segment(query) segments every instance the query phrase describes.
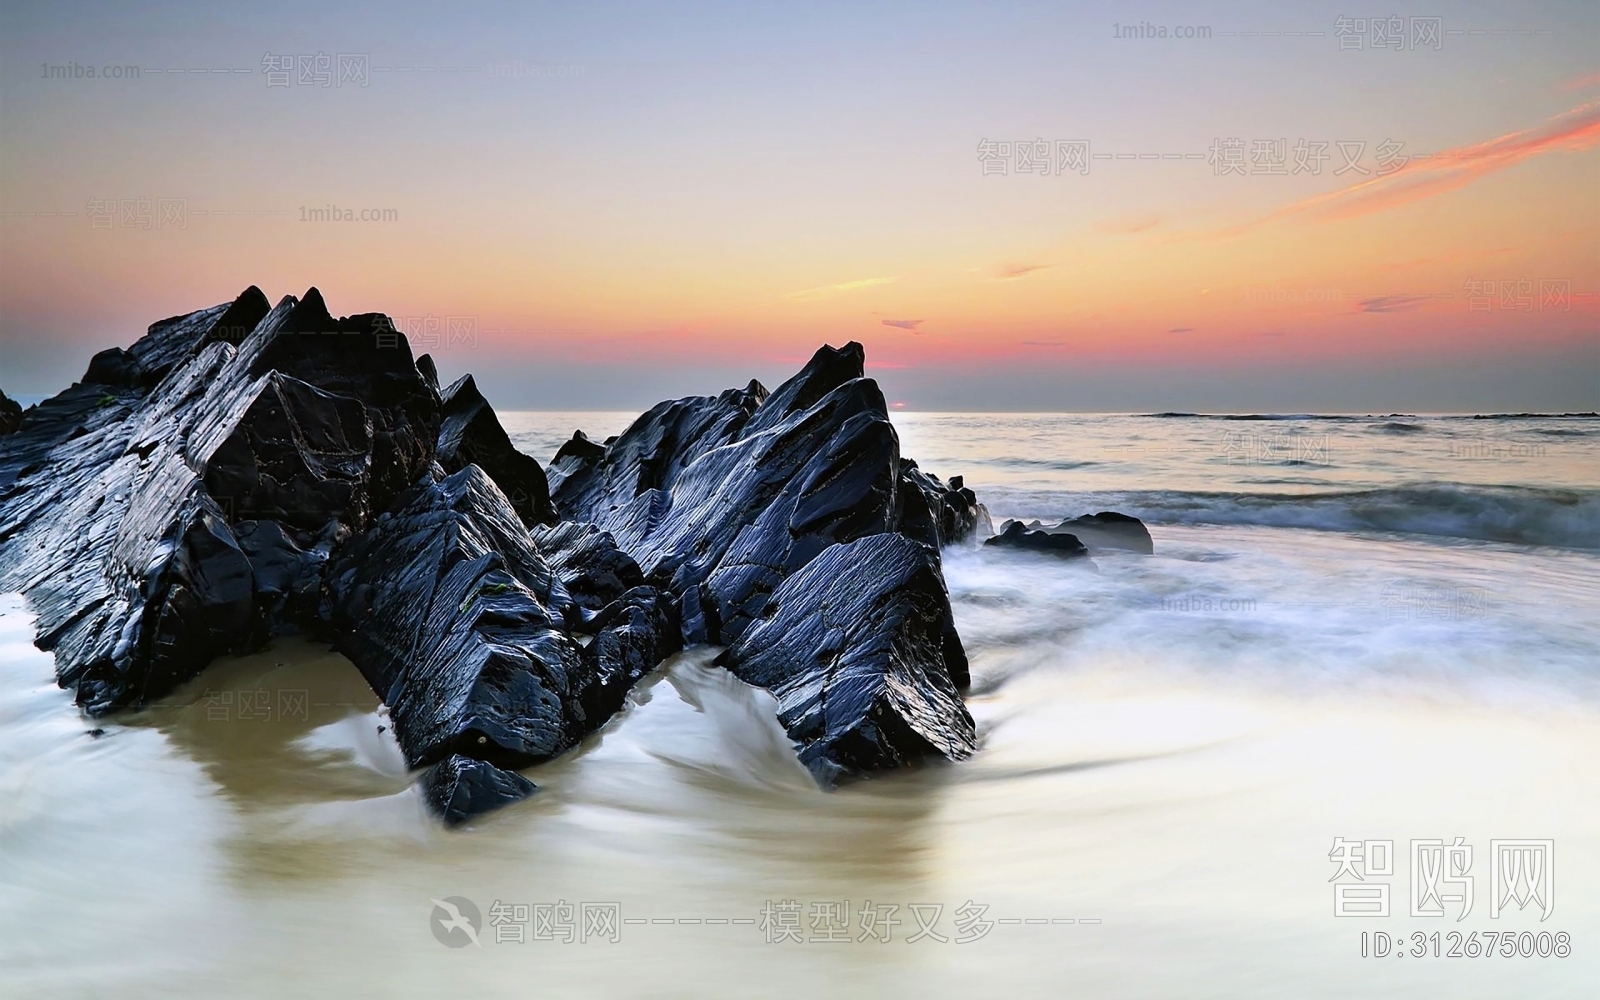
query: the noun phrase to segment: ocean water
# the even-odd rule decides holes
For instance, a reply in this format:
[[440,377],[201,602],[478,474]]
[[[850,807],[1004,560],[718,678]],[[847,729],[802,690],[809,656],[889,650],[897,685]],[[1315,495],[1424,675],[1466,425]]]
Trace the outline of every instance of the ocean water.
[[[346,660],[299,639],[222,663],[156,708],[86,721],[55,686],[19,598],[0,600],[0,996],[267,997],[321,996],[826,997],[1591,997],[1600,973],[1600,419],[1578,417],[894,414],[905,453],[939,476],[963,475],[996,517],[1048,521],[1113,508],[1147,520],[1156,555],[1098,555],[1093,567],[974,546],[946,551],[945,572],[975,678],[969,701],[983,744],[976,758],[819,792],[795,762],[767,697],[709,664],[709,650],[688,651],[640,684],[625,711],[571,755],[530,772],[539,794],[452,834],[424,816],[375,699]],[[1441,918],[1411,913],[1431,839],[1471,847],[1472,905],[1445,901]],[[543,461],[579,426],[597,439],[624,429],[633,413],[509,413],[502,417],[517,444]],[[478,940],[434,938],[434,900],[468,900],[482,916]],[[1336,916],[1336,884],[1389,887],[1389,916]],[[1351,876],[1329,858],[1338,838],[1365,845]]]

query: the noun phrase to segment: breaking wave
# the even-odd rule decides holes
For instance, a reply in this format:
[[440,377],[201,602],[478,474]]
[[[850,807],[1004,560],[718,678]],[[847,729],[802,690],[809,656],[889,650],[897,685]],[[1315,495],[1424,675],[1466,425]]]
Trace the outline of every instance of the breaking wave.
[[[1559,489],[1431,483],[1378,489],[1286,495],[1281,494],[1139,491],[1120,493],[1072,494],[1073,507],[1061,513],[1071,517],[1086,510],[1115,509],[1137,516],[1152,524],[1252,525],[1348,532],[1385,532],[1600,551],[1600,490]],[[996,496],[997,513],[1015,506],[1050,505],[1038,515],[1053,514],[1062,503],[1061,496]]]

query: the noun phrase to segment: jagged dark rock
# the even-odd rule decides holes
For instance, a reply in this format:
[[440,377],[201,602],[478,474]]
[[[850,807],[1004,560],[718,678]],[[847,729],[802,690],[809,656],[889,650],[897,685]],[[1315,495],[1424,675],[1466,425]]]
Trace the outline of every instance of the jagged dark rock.
[[94,356],[82,382],[147,390],[206,345],[217,341],[238,347],[272,309],[271,303],[260,289],[252,285],[232,302],[160,321],[150,326],[146,335],[127,350],[112,347]]
[[[937,547],[971,534],[979,518],[977,499],[958,482],[949,487],[904,461],[878,385],[863,375],[864,353],[859,344],[821,348],[803,370],[770,394],[757,382],[710,397],[692,397],[660,404],[641,417],[597,456],[588,440],[574,437],[550,465],[554,501],[566,516],[592,522],[613,534],[619,546],[637,560],[647,580],[680,596],[685,641],[730,644],[724,663],[739,676],[775,678],[771,670],[746,671],[743,635],[780,612],[776,594],[795,575],[836,546],[887,533],[916,544],[932,568],[930,578],[943,594]],[[800,713],[785,717],[791,736],[810,749],[808,763],[820,777],[859,773],[927,755],[961,756],[971,750],[969,740],[887,737],[889,749],[855,753],[844,714],[825,716],[838,732],[811,733]],[[895,674],[941,675],[951,692],[966,684],[965,661],[945,597],[939,607],[938,643],[908,649],[904,655],[921,659]],[[898,561],[834,562],[841,587],[864,594],[891,594],[907,580]],[[781,614],[796,619],[819,612],[825,599],[817,577],[807,576],[808,585],[786,589]],[[880,720],[882,733],[917,733],[917,701],[911,698],[883,703],[900,721]],[[950,732],[971,732],[971,721],[958,697],[926,701]],[[870,647],[877,633],[868,629],[851,631],[849,643]],[[799,661],[811,664],[824,654],[814,649]],[[841,647],[828,655],[853,654]]]
[[532,535],[539,550],[553,570],[561,577],[574,601],[583,609],[597,611],[620,597],[627,591],[644,583],[644,576],[635,560],[620,550],[611,534],[587,522],[565,521],[552,526],[532,529]]
[[464,375],[442,393],[443,418],[440,427],[436,458],[445,470],[453,473],[468,464],[477,464],[490,476],[507,496],[525,525],[556,524],[557,514],[551,503],[546,475],[537,461],[515,449],[491,407],[479,391],[471,375]]
[[575,431],[573,437],[561,446],[552,460],[552,464],[561,463],[567,459],[572,460],[564,463],[569,473],[580,468],[593,465],[605,456],[606,446],[592,442],[580,428]]
[[[922,471],[912,459],[901,459],[901,479],[907,487],[901,509],[901,533],[930,543],[935,551],[973,537],[975,533],[989,534],[989,509],[978,502],[978,495],[969,490],[961,475],[951,475],[949,486],[936,476]],[[908,525],[922,522],[924,508],[932,529],[915,531]]]
[[583,649],[583,658],[589,680],[580,693],[586,718],[596,726],[621,708],[628,691],[636,681],[682,647],[676,603],[670,596],[651,586],[632,588],[603,609],[587,623],[595,636]]
[[[522,767],[558,756],[599,725],[618,707],[628,687],[675,648],[676,635],[660,636],[651,630],[665,619],[649,613],[654,591],[615,613],[621,624],[583,619],[557,573],[544,561],[507,498],[479,466],[469,465],[453,475],[418,487],[400,507],[343,550],[329,580],[331,615],[339,646],[389,706],[397,738],[412,767],[428,765],[456,753],[508,767]],[[586,648],[577,641],[573,626],[599,632]]]
[[1020,522],[1012,520],[1005,523],[1000,533],[985,540],[984,545],[1044,552],[1068,558],[1087,558],[1090,553],[1077,536],[1069,533],[1058,533],[1029,529]]
[[437,369],[434,361],[430,355],[425,353],[417,357],[416,364],[418,370],[426,381],[437,391],[440,387]]
[[434,809],[451,824],[533,790],[513,769],[563,754],[617,711],[634,682],[688,641],[728,644],[722,661],[739,676],[774,689],[802,758],[823,783],[935,756],[958,760],[974,751],[972,720],[959,699],[968,671],[940,571],[939,549],[985,529],[988,515],[958,477],[946,484],[903,459],[878,386],[864,377],[861,345],[825,349],[771,395],[760,385],[660,404],[602,446],[576,433],[545,471],[517,451],[469,376],[440,392],[436,368],[376,313],[333,319],[316,290],[273,306],[253,286],[233,302],[157,323],[134,345],[97,354],[82,382],[32,409],[0,441],[0,586],[25,592],[38,616],[38,645],[55,652],[58,677],[90,715],[146,704],[196,675],[216,655],[254,648],[275,632],[300,628],[326,637],[350,657],[389,708],[396,737]]
[[[1064,520],[1054,527],[1046,527],[1036,520],[1025,526],[1028,531],[1075,536],[1088,550],[1091,555],[1104,551],[1124,551],[1153,555],[1153,542],[1147,529],[1138,518],[1115,512],[1101,512]],[[1009,530],[1011,525],[1021,523],[1009,520],[1002,525],[1002,532]]]
[[425,802],[447,827],[456,827],[472,818],[528,797],[537,790],[537,786],[517,772],[500,768],[487,762],[460,755],[453,755],[426,769],[418,782]]
[[830,547],[788,579],[773,593],[767,615],[746,631],[722,654],[721,661],[742,680],[768,688],[779,700],[779,719],[800,747],[800,758],[823,784],[932,757],[962,760],[976,751],[974,727],[957,691],[967,683],[967,660],[950,623],[949,599],[935,558],[920,545],[896,533],[880,533]]
[[20,428],[24,411],[20,404],[5,394],[3,390],[0,390],[0,436],[10,435]]
[[[231,303],[154,325],[125,355],[146,375],[122,385],[79,384],[40,406],[19,433],[0,439],[0,586],[25,591],[38,613],[39,645],[55,652],[59,679],[91,714],[144,704],[192,677],[218,654],[252,648],[278,624],[271,612],[291,607],[288,591],[274,587],[258,602],[255,570],[233,527],[247,523],[264,581],[301,577],[344,536],[364,529],[376,504],[385,505],[397,482],[413,480],[430,460],[438,419],[438,398],[423,384],[405,347],[384,349],[377,316],[332,320],[314,288],[302,302],[288,297],[234,347],[234,332],[219,326],[258,313],[260,292],[252,288]],[[264,519],[276,523],[284,542],[261,533]]]

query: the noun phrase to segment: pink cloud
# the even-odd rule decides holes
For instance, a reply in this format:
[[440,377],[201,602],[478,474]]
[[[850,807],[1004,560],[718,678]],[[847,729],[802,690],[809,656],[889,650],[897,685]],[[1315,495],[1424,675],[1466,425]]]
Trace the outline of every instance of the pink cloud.
[[1355,311],[1370,313],[1385,313],[1405,311],[1418,308],[1432,296],[1426,295],[1388,295],[1362,299],[1355,304]]
[[1461,188],[1484,176],[1545,153],[1582,151],[1600,143],[1600,100],[1578,106],[1535,127],[1419,158],[1413,157],[1397,170],[1296,202],[1255,221],[1228,229],[1217,235],[1234,236],[1283,218],[1299,216],[1319,221],[1343,220],[1390,209]]
[[1008,264],[998,267],[996,277],[1002,280],[1016,279],[1039,270],[1047,269],[1055,265],[1023,264]]

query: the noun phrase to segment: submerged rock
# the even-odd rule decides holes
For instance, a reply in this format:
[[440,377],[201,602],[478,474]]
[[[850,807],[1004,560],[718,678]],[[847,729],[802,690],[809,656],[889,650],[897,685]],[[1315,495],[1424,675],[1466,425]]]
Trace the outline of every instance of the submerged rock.
[[1051,531],[1070,533],[1077,536],[1092,554],[1102,550],[1119,550],[1153,555],[1153,542],[1147,528],[1135,517],[1114,512],[1101,512],[1063,521]]
[[538,788],[523,775],[497,767],[487,762],[460,755],[453,755],[424,770],[419,783],[424,800],[432,811],[449,827],[455,827],[469,819],[528,797]]
[[986,537],[992,533],[988,511],[984,505],[978,502],[973,491],[965,487],[963,476],[952,476],[947,485],[937,477],[922,471],[912,459],[902,459],[902,479],[908,489],[908,495],[902,509],[901,532],[916,537],[909,524],[922,515],[920,509],[913,513],[911,507],[918,499],[909,492],[914,490],[925,505],[932,524],[932,535],[923,530],[921,540],[930,542],[935,549],[971,539],[976,535]]
[[[1054,527],[1046,527],[1036,520],[1025,526],[1027,531],[1076,537],[1088,550],[1091,555],[1104,551],[1126,551],[1144,554],[1153,554],[1153,542],[1147,528],[1135,517],[1114,512],[1101,512],[1064,520]],[[1021,523],[1008,520],[1002,526],[1002,533]],[[1003,545],[1014,544],[1009,542],[998,542]]]
[[1005,523],[1001,532],[985,541],[984,545],[1044,552],[1068,558],[1087,558],[1090,552],[1074,534],[1031,529],[1014,520]]

